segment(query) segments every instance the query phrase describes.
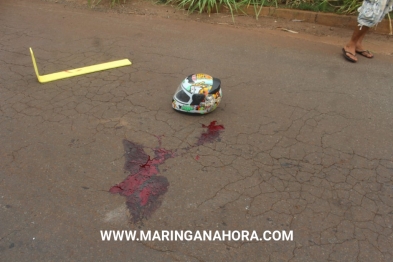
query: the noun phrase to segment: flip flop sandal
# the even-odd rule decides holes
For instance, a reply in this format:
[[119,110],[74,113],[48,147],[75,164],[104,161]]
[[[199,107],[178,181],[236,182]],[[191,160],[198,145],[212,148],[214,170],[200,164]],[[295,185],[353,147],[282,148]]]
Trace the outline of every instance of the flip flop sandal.
[[357,53],[365,57],[370,59],[374,57],[374,55],[368,50],[362,50],[360,51],[356,50],[356,54]]
[[353,63],[355,63],[358,61],[354,59],[347,55],[349,54],[353,56],[357,56],[351,53],[352,52],[347,51],[343,48],[342,47],[343,54],[345,58],[349,61]]

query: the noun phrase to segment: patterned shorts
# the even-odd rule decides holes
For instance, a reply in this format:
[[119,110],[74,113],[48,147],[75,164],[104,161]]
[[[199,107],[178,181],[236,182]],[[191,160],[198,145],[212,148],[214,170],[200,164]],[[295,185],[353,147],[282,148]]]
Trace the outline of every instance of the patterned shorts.
[[382,21],[385,16],[388,12],[392,11],[393,5],[393,0],[364,0],[362,5],[358,10],[359,14],[357,19],[360,27],[364,26],[371,27],[375,26],[377,24]]

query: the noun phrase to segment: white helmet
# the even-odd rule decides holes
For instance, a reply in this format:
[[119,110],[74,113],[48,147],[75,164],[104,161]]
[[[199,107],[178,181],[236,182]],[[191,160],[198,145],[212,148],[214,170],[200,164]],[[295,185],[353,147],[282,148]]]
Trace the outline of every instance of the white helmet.
[[177,89],[175,94],[172,100],[172,107],[176,110],[184,112],[191,113],[203,114],[208,113],[214,110],[219,104],[221,100],[222,96],[221,83],[220,79],[214,78],[212,76],[205,74],[193,74],[184,79],[181,83]]

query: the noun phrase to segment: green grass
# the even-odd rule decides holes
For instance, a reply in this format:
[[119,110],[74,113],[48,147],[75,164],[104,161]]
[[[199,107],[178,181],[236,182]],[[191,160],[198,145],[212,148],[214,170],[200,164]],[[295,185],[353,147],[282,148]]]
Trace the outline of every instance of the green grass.
[[338,13],[348,14],[352,14],[356,12],[359,7],[361,6],[362,2],[363,1],[355,0],[344,0],[342,4],[338,9]]
[[[102,0],[88,0],[88,6],[92,8],[98,5]],[[111,7],[112,7],[116,4],[120,4],[121,0],[110,0]],[[123,2],[124,5],[126,2],[126,0],[121,1]]]
[[293,6],[293,8],[303,10],[318,12],[330,12],[334,13],[335,12],[337,8],[331,5],[328,0],[322,0],[324,1],[310,2],[301,2],[297,5]]
[[[254,8],[256,20],[257,19],[263,7],[268,6],[280,7],[312,11],[317,12],[327,12],[345,14],[354,14],[363,1],[361,0],[157,0],[162,3],[174,5],[191,13],[196,12],[201,13],[205,12],[209,14],[213,12],[218,12],[223,5],[228,7],[232,15],[232,19],[234,20],[234,11],[241,11],[239,7],[249,6],[253,6]],[[88,0],[88,5],[92,8],[100,4],[102,0]],[[108,0],[112,8],[116,4],[126,3],[126,0]]]
[[[210,14],[213,10],[218,10],[221,5],[225,5],[229,8],[233,18],[234,11],[238,11],[240,7],[253,5],[256,19],[257,19],[264,5],[265,6],[269,6],[289,8],[294,9],[307,10],[317,12],[327,12],[345,14],[354,14],[363,1],[361,0],[286,0],[288,1],[282,0],[167,0],[166,4],[171,4],[177,6],[182,9],[186,9],[189,13],[196,12],[203,13],[201,12],[206,12]],[[285,1],[285,4],[280,3],[277,1]]]

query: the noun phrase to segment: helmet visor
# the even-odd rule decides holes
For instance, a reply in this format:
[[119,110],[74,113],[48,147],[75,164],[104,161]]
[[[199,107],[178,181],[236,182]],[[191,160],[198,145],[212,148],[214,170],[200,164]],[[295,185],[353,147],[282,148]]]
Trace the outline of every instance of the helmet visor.
[[185,103],[189,103],[191,99],[190,95],[186,92],[183,89],[181,84],[180,84],[176,91],[175,98],[180,102]]

